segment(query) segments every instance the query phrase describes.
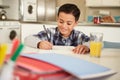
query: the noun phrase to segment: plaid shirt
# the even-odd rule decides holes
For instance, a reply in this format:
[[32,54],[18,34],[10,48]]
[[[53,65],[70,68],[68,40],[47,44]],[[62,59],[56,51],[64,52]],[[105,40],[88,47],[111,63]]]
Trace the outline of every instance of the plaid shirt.
[[[47,28],[47,33],[44,31],[39,32],[37,35],[33,35],[37,37],[38,37],[40,41],[44,40],[48,40],[50,42],[54,45],[58,45],[73,46],[78,46],[76,45],[82,44],[89,41],[91,39],[89,37],[82,32],[75,30],[73,30],[68,38],[66,38],[62,37],[62,36],[57,27],[55,28]],[[48,34],[48,38],[47,36]]]

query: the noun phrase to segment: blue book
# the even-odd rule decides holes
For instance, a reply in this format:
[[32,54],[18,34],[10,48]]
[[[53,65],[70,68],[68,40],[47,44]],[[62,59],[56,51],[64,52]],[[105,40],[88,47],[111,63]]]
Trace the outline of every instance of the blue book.
[[61,54],[50,53],[40,54],[35,53],[33,54],[22,54],[22,56],[28,57],[30,58],[44,61],[59,67],[61,68],[72,75],[80,79],[90,79],[103,77],[111,75],[116,73],[116,71],[113,71],[113,70],[106,67],[102,66],[98,64],[93,63],[79,58],[74,57]]

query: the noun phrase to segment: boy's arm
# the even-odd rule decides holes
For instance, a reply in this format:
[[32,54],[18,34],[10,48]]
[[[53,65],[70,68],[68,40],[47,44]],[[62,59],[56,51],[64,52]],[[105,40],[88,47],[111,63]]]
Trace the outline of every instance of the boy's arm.
[[31,35],[29,36],[27,36],[24,40],[24,44],[31,47],[36,48],[37,48],[37,44],[41,41],[37,36]]

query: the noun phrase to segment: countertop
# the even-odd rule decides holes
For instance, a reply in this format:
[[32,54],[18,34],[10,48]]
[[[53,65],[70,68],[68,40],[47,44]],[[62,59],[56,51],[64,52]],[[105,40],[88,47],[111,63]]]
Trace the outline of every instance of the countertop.
[[78,23],[78,25],[79,25],[83,26],[81,25],[88,26],[88,25],[91,26],[119,26],[120,28],[120,23],[102,23],[98,24],[90,23],[85,22],[87,23]]
[[[119,27],[120,27],[120,23],[103,23],[97,24],[85,22],[80,22],[79,21],[78,26],[109,26],[114,27],[112,26]],[[35,22],[29,22],[23,21],[25,22],[21,21],[21,23],[29,23],[27,24],[31,23],[34,24],[32,23],[39,24],[51,24],[49,25],[53,24],[51,25],[57,25],[57,22],[54,21],[50,22],[52,21],[47,21]]]
[[[91,22],[92,23],[88,22],[90,23],[86,22],[80,22],[79,21],[78,26],[109,26],[114,27],[112,26],[119,27],[120,27],[120,23],[105,23],[95,24]],[[57,25],[57,22],[55,21],[44,21],[36,22],[30,21],[32,22],[28,21],[23,21],[17,20],[10,19],[6,20],[0,20],[1,21],[18,21],[22,24],[26,23],[29,24],[44,24]]]

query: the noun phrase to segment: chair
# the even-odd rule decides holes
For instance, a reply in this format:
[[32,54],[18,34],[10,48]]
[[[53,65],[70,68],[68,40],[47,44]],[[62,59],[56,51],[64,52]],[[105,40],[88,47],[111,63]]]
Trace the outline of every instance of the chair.
[[113,48],[120,49],[120,42],[115,42],[103,41],[104,46],[102,47],[105,48]]

